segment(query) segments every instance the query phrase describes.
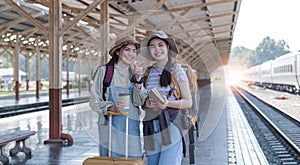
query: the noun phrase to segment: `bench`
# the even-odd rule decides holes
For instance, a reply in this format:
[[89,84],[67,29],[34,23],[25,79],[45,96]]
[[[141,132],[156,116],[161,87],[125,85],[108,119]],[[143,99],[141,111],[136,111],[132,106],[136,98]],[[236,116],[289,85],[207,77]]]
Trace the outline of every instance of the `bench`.
[[[9,164],[9,160],[8,156],[4,153],[5,147],[8,143],[16,141],[14,148],[10,149],[9,154],[12,158],[15,158],[19,152],[23,152],[25,154],[25,158],[28,159],[30,159],[32,154],[31,149],[25,146],[25,140],[36,133],[35,131],[23,130],[19,131],[17,131],[5,134],[0,136],[0,163],[1,161],[3,165]],[[22,146],[21,144],[22,142]]]

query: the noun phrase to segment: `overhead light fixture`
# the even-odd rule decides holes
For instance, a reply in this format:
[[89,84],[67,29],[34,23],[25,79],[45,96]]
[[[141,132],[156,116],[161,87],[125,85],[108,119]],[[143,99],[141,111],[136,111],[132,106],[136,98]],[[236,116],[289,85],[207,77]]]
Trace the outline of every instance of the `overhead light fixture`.
[[34,42],[35,40],[36,39],[32,37],[28,39],[30,43],[31,42]]
[[[121,5],[123,3],[127,3],[125,4],[129,3],[129,0],[122,0],[124,1],[119,1],[118,0],[117,5]],[[138,0],[131,0],[131,3],[134,3]],[[144,0],[140,0],[138,1],[142,1]]]
[[62,50],[66,51],[67,49],[67,45],[63,45]]
[[16,39],[16,35],[12,35],[11,37],[10,35],[10,39],[11,41]]

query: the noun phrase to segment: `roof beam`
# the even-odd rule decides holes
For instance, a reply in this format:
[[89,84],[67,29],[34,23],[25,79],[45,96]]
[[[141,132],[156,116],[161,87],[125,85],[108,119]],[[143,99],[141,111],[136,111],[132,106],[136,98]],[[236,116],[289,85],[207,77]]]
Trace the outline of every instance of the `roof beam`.
[[237,0],[217,0],[219,1],[208,2],[200,4],[195,4],[187,6],[183,6],[175,8],[165,10],[161,11],[157,11],[153,14],[158,14],[171,13],[176,12],[187,9],[188,8],[201,8],[209,6],[217,5],[227,3],[225,2],[230,2],[239,1]]
[[228,26],[231,26],[235,23],[226,23],[224,24],[220,24],[207,27],[200,28],[202,27],[195,29],[191,29],[183,30],[176,32],[171,32],[174,33],[177,35],[179,34],[191,32],[198,31],[208,30],[212,29],[217,28]]
[[149,11],[141,16],[132,24],[122,33],[121,34],[127,33],[127,32],[132,30],[134,28],[141,22],[145,20],[145,19],[157,11],[155,10],[157,9],[163,5],[166,1],[167,0],[160,0],[159,2],[154,5],[150,10],[149,8]]
[[6,0],[7,4],[8,4],[12,7],[17,10],[17,12],[28,20],[41,30],[46,34],[48,34],[48,30],[39,22],[34,18],[31,16],[23,9],[19,6],[15,4],[12,0]]
[[79,26],[75,25],[74,27],[78,32],[82,33],[85,37],[90,38],[91,38],[93,42],[97,45],[100,45],[99,41],[97,41],[94,37],[90,35],[81,28]]
[[[232,32],[232,30],[223,30],[225,31],[220,31],[207,33],[198,35],[192,35],[194,39],[197,38],[201,38],[209,36],[212,36],[217,34],[228,33]],[[191,38],[185,37],[187,38],[182,38],[182,40],[187,40]]]
[[[210,19],[223,17],[228,16],[234,15],[238,12],[230,12],[226,13],[220,14],[209,16],[200,17],[196,18],[192,18],[186,21],[187,20],[179,22],[176,22],[172,25],[181,25],[193,22],[194,23],[201,22],[199,21],[204,21]],[[159,24],[161,25],[157,25],[154,27],[158,29],[165,26],[165,24]],[[153,29],[153,27],[149,28],[144,28],[147,29]]]
[[29,28],[29,29],[22,31],[20,34],[26,38],[24,39],[27,39],[33,34],[36,32],[37,32],[41,29],[37,28]]
[[[23,17],[20,17],[20,18],[14,21],[9,22],[5,24],[2,24],[0,27],[0,29],[3,28],[0,33],[0,35],[4,34],[5,33],[13,26],[20,23],[25,20]],[[32,17],[37,17],[41,15],[41,13],[39,12],[35,12],[37,13],[32,14]]]
[[71,39],[84,34],[79,33],[74,33],[68,36],[66,36],[64,37],[64,41],[63,45],[67,44],[69,40],[71,43]]
[[167,24],[163,25],[159,27],[155,27],[158,29],[165,30],[176,23],[181,17],[182,19],[182,15],[183,16],[191,10],[191,8],[188,8],[186,9],[181,13],[175,17],[172,21]]
[[89,13],[91,11],[95,9],[97,5],[98,5],[104,2],[106,0],[96,0],[91,4],[84,10],[73,19],[72,21],[68,22],[68,24],[62,28],[62,29],[59,35],[62,36],[67,30],[73,26]]
[[6,5],[2,6],[1,5],[0,10],[1,12],[5,12],[7,10],[11,8],[8,6],[4,6]]

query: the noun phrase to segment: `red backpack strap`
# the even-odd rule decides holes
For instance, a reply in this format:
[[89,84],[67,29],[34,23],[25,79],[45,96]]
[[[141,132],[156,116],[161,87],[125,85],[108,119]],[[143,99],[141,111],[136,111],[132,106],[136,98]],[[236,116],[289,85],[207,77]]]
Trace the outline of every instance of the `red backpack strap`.
[[106,66],[105,64],[106,68],[105,75],[103,81],[103,92],[102,96],[103,100],[107,101],[106,100],[105,94],[106,92],[108,87],[110,86],[114,71],[114,64],[110,65],[111,64],[107,64]]

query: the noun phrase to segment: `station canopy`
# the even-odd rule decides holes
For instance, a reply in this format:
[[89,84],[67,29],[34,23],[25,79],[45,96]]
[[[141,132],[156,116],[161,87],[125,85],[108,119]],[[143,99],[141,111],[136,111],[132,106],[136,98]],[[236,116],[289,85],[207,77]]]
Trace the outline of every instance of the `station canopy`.
[[[93,58],[101,58],[106,54],[100,52],[99,45],[103,44],[101,38],[104,34],[101,30],[103,27],[108,26],[109,46],[111,46],[117,36],[121,34],[130,32],[135,35],[136,39],[140,42],[151,30],[163,30],[170,36],[175,38],[179,48],[179,52],[178,59],[183,60],[195,69],[199,71],[205,70],[210,71],[228,63],[234,32],[236,26],[241,0],[61,0],[62,18],[62,25],[61,29],[66,29],[62,35],[63,56],[67,48],[72,57],[76,58],[80,51],[85,50],[87,55],[93,56]],[[49,0],[0,0],[0,47],[4,50],[13,49],[15,45],[17,36],[19,36],[20,42],[20,50],[25,51],[34,52],[37,44],[41,52],[48,53],[49,39],[48,35],[49,29]],[[100,8],[104,2],[108,5],[107,10]],[[108,21],[100,20],[108,16]],[[69,26],[72,21],[76,21],[76,23]]]

